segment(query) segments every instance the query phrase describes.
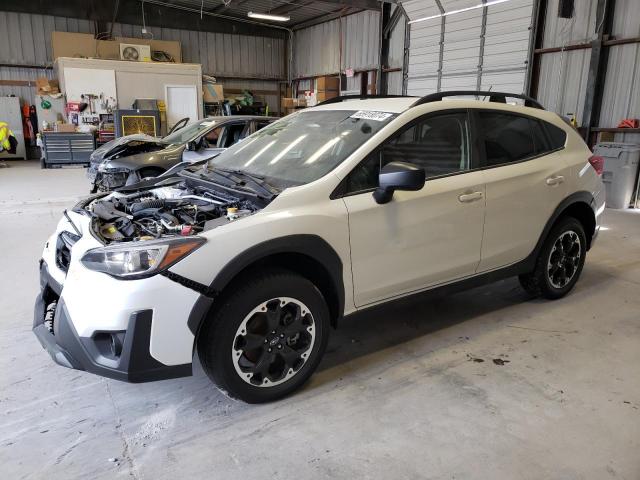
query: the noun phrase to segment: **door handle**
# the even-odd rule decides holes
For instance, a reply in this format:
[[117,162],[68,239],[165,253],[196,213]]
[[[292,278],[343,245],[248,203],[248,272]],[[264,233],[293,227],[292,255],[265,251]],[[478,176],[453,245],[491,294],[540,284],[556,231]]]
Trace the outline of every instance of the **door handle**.
[[556,185],[560,184],[564,182],[564,177],[560,175],[556,176],[546,178],[546,184],[550,186]]
[[465,203],[469,203],[474,201],[479,200],[483,197],[483,193],[481,191],[477,191],[475,192],[467,193],[459,195],[458,198],[460,202]]

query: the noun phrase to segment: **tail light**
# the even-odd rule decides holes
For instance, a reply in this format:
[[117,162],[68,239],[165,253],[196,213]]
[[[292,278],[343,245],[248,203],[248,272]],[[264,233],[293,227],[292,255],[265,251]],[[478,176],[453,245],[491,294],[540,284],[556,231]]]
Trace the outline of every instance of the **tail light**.
[[599,176],[602,175],[604,168],[604,157],[594,155],[589,158],[589,162]]

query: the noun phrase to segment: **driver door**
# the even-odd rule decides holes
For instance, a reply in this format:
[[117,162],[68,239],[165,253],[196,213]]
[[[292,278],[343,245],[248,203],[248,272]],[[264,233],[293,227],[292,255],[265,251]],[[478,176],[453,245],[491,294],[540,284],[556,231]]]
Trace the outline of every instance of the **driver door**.
[[[402,129],[368,157],[347,176],[343,200],[348,211],[355,304],[360,307],[473,275],[479,263],[485,207],[484,196],[485,189],[482,172],[474,169],[475,161],[472,154],[469,118],[466,111],[423,116]],[[420,191],[396,191],[390,203],[378,205],[371,194],[377,185],[380,168],[391,161],[410,162],[424,168],[426,172],[425,186]]]

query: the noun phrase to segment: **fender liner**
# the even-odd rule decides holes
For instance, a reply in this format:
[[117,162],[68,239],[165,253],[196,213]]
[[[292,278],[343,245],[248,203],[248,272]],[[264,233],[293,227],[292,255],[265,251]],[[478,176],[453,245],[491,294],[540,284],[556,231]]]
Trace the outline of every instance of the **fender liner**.
[[[328,274],[334,287],[338,302],[337,308],[338,316],[342,316],[344,310],[345,296],[343,276],[343,265],[339,255],[326,241],[317,235],[309,234],[297,234],[280,237],[262,242],[251,247],[231,259],[212,281],[208,289],[216,297],[233,279],[240,272],[254,264],[273,255],[282,254],[299,254],[309,257],[322,265]],[[187,323],[191,332],[196,335],[214,301],[211,295],[205,295],[201,294],[191,311]]]

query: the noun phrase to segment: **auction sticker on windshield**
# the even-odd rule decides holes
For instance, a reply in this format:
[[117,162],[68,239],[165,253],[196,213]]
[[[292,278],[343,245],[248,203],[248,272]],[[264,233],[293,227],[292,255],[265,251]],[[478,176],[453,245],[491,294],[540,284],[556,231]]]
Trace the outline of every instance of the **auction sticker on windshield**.
[[394,114],[384,112],[374,111],[359,111],[350,116],[353,118],[357,118],[370,120],[377,121],[383,121],[387,119]]

